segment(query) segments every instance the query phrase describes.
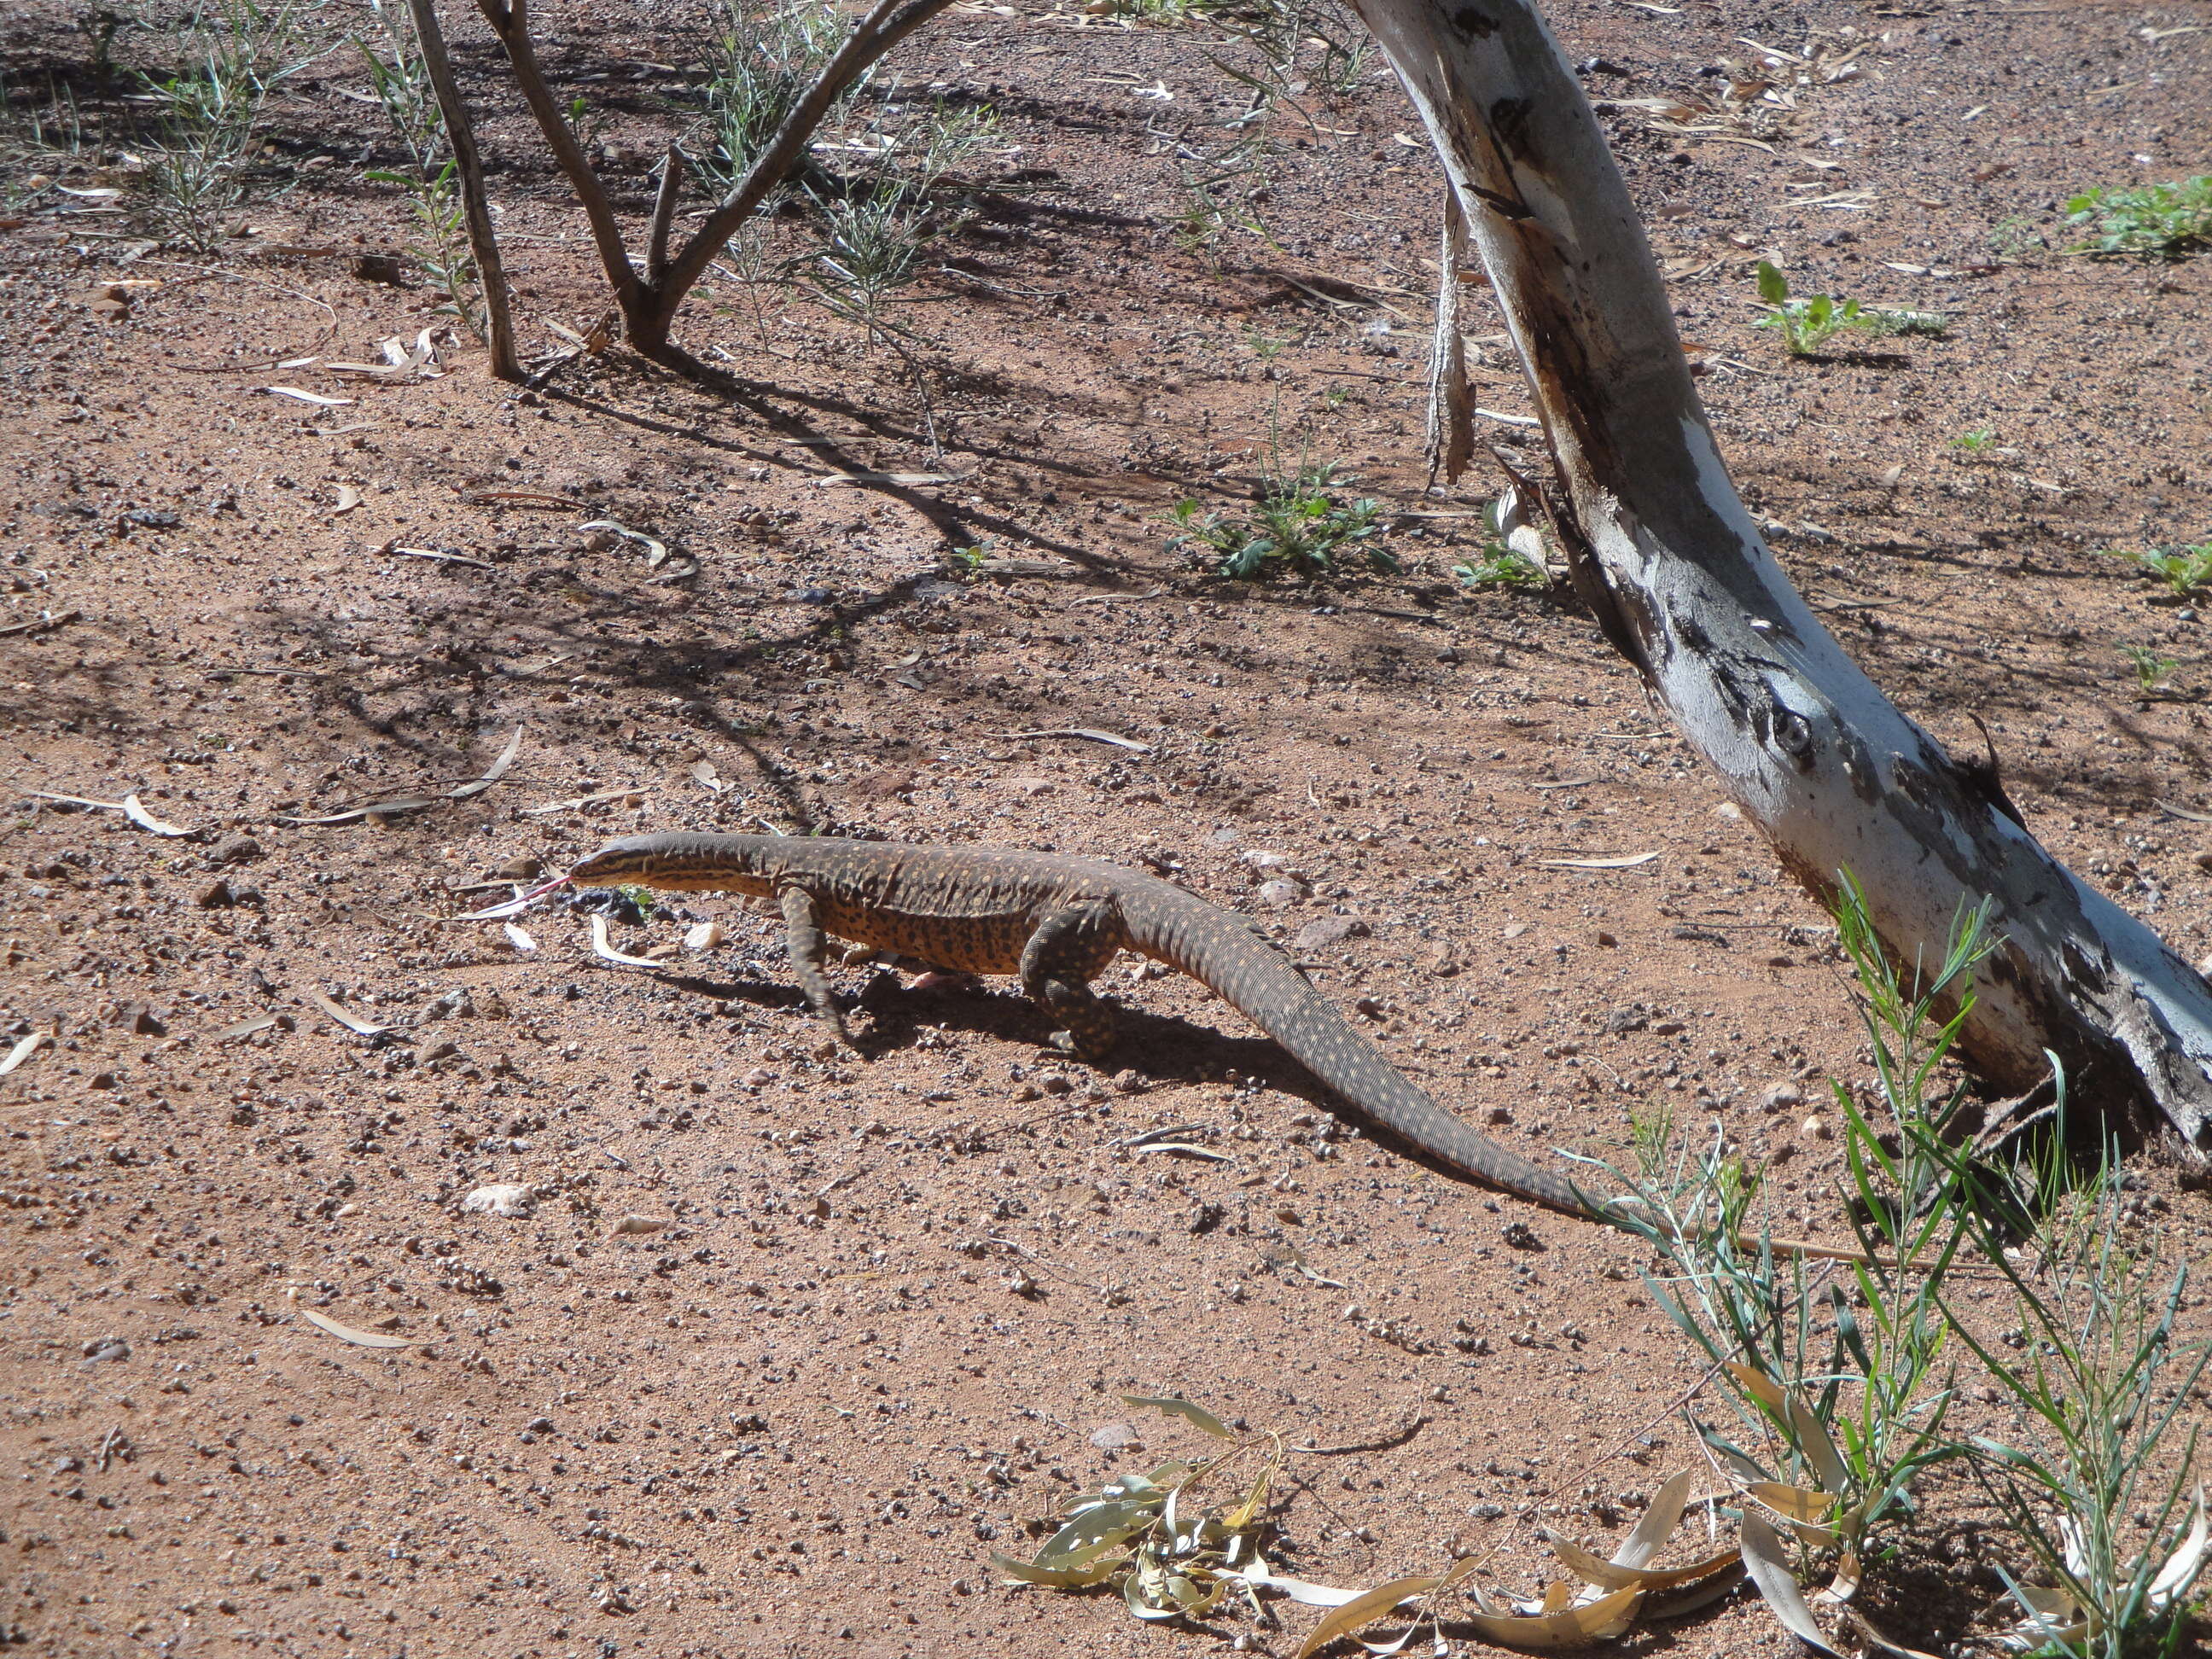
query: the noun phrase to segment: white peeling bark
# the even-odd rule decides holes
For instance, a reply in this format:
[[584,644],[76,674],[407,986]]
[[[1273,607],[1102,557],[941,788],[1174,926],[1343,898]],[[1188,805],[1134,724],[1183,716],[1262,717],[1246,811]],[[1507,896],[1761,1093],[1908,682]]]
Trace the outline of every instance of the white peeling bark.
[[1963,1050],[1993,1085],[2023,1091],[2046,1075],[2045,1048],[2063,1060],[2075,1095],[2110,1113],[2160,1116],[2193,1146],[2212,1139],[2212,987],[2145,927],[2074,877],[2024,828],[1990,768],[1960,764],[1887,699],[1820,624],[1782,572],[1735,492],[1688,373],[1663,283],[1626,188],[1583,91],[1532,0],[1352,0],[1411,95],[1442,159],[1525,366],[1565,498],[1553,504],[1577,590],[1796,878],[1825,903],[1844,868],[1864,886],[1876,928],[1899,961],[1938,960],[1959,908],[1989,896],[2005,942],[1983,967]]

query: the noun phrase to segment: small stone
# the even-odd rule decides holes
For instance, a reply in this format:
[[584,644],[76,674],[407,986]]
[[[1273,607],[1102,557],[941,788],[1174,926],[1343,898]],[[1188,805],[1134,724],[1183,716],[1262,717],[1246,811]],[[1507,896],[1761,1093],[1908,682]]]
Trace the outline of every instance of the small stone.
[[1073,1086],[1068,1077],[1058,1073],[1041,1073],[1036,1079],[1036,1085],[1045,1095],[1061,1096],[1070,1093]]
[[1833,1132],[1830,1121],[1816,1114],[1807,1118],[1802,1127],[1802,1133],[1807,1138],[1825,1141],[1832,1139]]
[[1515,923],[1508,925],[1501,930],[1501,938],[1510,940],[1522,937],[1529,932],[1531,924],[1522,923]]
[[1448,945],[1438,945],[1431,951],[1427,970],[1432,976],[1446,978],[1456,975],[1461,970],[1461,965]]
[[670,1224],[665,1218],[632,1213],[623,1217],[610,1231],[615,1236],[633,1236],[654,1234],[665,1230]]
[[1513,1122],[1513,1115],[1510,1109],[1503,1105],[1491,1107],[1486,1115],[1486,1121],[1492,1126],[1506,1126]]
[[238,900],[227,881],[220,878],[197,889],[192,895],[194,905],[207,909],[234,907]]
[[1326,916],[1315,919],[1300,928],[1293,939],[1293,945],[1301,951],[1311,951],[1329,948],[1353,938],[1368,937],[1370,931],[1367,923],[1356,918],[1342,916]]
[[1279,878],[1267,881],[1260,887],[1257,893],[1258,902],[1264,907],[1274,909],[1285,908],[1300,902],[1306,896],[1305,890],[1297,882]]
[[1139,1431],[1133,1424],[1127,1422],[1113,1422],[1106,1424],[1093,1431],[1089,1437],[1090,1444],[1101,1450],[1119,1451],[1141,1447],[1142,1443]]
[[217,865],[242,863],[260,858],[263,850],[254,836],[241,833],[234,833],[222,837],[212,845],[205,856],[209,863]]
[[1115,1091],[1122,1094],[1133,1095],[1144,1092],[1148,1086],[1148,1079],[1133,1068],[1125,1068],[1112,1076],[1111,1085]]
[[1601,929],[1595,933],[1595,944],[1601,948],[1618,948],[1620,941],[1613,933]]
[[545,867],[540,859],[530,854],[520,854],[508,860],[494,868],[490,873],[495,878],[517,882],[527,881],[541,874]]
[[167,1028],[163,1018],[151,1006],[143,1002],[135,1002],[126,1006],[125,1012],[129,1015],[131,1029],[135,1035],[158,1036],[166,1035]]
[[476,1018],[477,1012],[467,988],[456,988],[428,1003],[422,1017],[426,1022],[448,1018],[469,1019]]
[[744,1074],[740,1080],[744,1086],[750,1088],[761,1088],[775,1081],[778,1074],[773,1070],[764,1067],[755,1067]]
[[1035,775],[1023,775],[1008,780],[1008,786],[1017,793],[1027,797],[1036,797],[1053,793],[1056,786],[1051,779]]
[[1790,1109],[1803,1104],[1806,1098],[1802,1090],[1793,1083],[1785,1082],[1773,1085],[1762,1096],[1762,1110],[1770,1115]]

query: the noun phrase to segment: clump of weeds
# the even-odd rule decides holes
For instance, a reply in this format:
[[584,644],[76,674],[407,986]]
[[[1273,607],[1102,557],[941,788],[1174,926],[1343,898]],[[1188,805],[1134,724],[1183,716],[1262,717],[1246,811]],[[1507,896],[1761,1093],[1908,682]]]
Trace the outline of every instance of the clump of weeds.
[[1856,299],[1838,300],[1826,294],[1796,297],[1784,276],[1769,262],[1761,259],[1757,267],[1758,292],[1768,312],[1755,325],[1779,331],[1791,356],[1814,356],[1838,333],[1850,329],[1877,337],[1906,334],[1941,336],[1948,326],[1948,316],[1936,313],[1864,306]]

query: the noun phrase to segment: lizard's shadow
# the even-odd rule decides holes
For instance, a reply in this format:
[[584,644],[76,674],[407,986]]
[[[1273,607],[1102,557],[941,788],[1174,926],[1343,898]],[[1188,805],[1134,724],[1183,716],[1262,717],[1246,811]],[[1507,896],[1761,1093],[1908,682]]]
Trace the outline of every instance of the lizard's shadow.
[[[922,1026],[949,1024],[1034,1048],[1041,1066],[1089,1071],[1103,1079],[1129,1068],[1152,1085],[1219,1083],[1233,1073],[1254,1079],[1356,1127],[1373,1143],[1458,1185],[1488,1189],[1344,1103],[1269,1037],[1234,1036],[1176,1016],[1152,1013],[1115,999],[1117,1042],[1112,1053],[1097,1063],[1079,1060],[1049,1043],[1052,1024],[1030,1000],[1019,993],[958,977],[920,989],[902,985],[893,974],[869,977],[849,1007],[870,1014],[871,1024],[854,1033],[854,1045],[866,1059],[916,1045]],[[659,982],[694,994],[804,1015],[804,995],[789,985],[756,980],[713,981],[694,975],[661,974]]]

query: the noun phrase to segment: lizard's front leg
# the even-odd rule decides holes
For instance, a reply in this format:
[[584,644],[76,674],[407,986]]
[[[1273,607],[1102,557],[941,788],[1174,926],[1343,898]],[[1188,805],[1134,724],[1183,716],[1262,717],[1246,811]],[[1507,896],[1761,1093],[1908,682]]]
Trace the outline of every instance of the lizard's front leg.
[[812,896],[801,886],[787,884],[778,890],[777,900],[787,927],[787,951],[790,965],[814,1013],[830,1026],[838,1039],[850,1046],[850,1038],[823,969],[827,945]]
[[1086,1059],[1099,1059],[1110,1051],[1115,1039],[1113,1006],[1094,996],[1088,987],[1121,946],[1121,928],[1109,904],[1100,902],[1054,910],[1041,921],[1024,947],[1018,969],[1023,989],[1066,1029],[1054,1033],[1054,1040]]

